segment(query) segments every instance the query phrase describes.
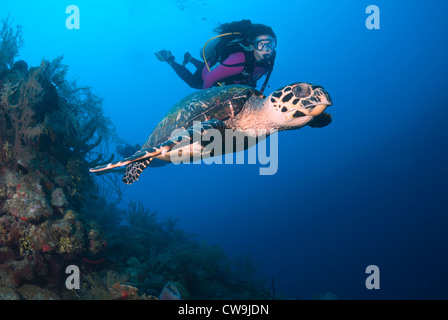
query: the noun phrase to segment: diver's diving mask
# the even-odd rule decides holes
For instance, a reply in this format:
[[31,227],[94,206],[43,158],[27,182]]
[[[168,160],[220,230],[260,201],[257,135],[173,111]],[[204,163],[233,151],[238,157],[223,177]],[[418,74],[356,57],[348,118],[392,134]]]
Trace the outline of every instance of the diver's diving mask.
[[260,41],[255,41],[252,43],[254,48],[259,51],[270,51],[275,49],[277,45],[277,39],[275,38],[267,38],[269,39],[258,40]]

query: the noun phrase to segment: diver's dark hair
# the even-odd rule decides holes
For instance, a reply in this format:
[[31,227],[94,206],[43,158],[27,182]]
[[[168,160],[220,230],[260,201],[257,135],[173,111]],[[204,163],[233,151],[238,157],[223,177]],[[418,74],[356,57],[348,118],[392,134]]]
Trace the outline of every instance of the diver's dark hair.
[[228,23],[221,24],[213,30],[215,32],[219,34],[229,33],[234,32],[239,32],[244,34],[252,25],[252,22],[249,20],[243,20],[239,21],[236,21]]
[[261,35],[268,35],[274,38],[276,38],[276,36],[272,28],[263,24],[252,24],[251,28],[249,29],[247,34],[246,35],[246,36],[249,41],[253,41],[257,37]]
[[240,21],[236,21],[228,23],[221,24],[213,30],[215,32],[219,34],[238,32],[242,34],[242,38],[244,39],[243,44],[246,45],[253,41],[257,36],[262,35],[269,35],[274,38],[276,37],[271,27],[267,26],[263,24],[254,24],[249,20],[242,20]]

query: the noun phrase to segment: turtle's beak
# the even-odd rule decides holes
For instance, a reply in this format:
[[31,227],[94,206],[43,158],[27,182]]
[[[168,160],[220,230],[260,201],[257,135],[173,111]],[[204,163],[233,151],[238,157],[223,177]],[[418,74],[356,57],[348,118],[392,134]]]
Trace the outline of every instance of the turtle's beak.
[[321,114],[325,111],[328,106],[332,105],[332,101],[329,95],[321,86],[316,86],[312,88],[314,91],[312,95],[301,102],[301,103],[304,108],[307,115],[313,116],[317,116]]
[[312,111],[307,114],[314,116],[317,116],[324,112],[325,110],[329,105],[321,104],[320,105],[316,105]]

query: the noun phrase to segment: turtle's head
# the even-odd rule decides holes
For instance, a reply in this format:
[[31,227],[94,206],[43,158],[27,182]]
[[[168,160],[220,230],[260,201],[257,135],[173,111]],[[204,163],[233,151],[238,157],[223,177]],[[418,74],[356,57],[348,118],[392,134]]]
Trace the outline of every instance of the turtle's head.
[[293,83],[295,84],[288,85],[275,91],[269,96],[267,98],[269,105],[271,116],[273,121],[285,129],[302,127],[312,120],[314,116],[317,116],[324,112],[326,108],[332,104],[330,96],[321,86],[304,83]]

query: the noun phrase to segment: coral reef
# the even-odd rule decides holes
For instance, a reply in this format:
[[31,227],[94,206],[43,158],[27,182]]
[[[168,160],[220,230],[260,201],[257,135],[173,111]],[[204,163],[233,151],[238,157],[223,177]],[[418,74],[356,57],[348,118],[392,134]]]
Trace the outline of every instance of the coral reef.
[[23,45],[22,28],[19,24],[13,27],[13,22],[8,15],[8,18],[2,19],[1,23],[0,36],[1,41],[0,46],[0,73],[4,69],[12,66],[15,58],[18,54],[20,49]]
[[[227,258],[221,247],[199,242],[176,227],[176,220],[157,222],[157,212],[148,210],[139,202],[131,202],[124,211],[121,185],[114,174],[92,178],[87,168],[112,160],[104,158],[110,142],[123,143],[116,137],[113,125],[103,114],[101,99],[92,93],[91,89],[66,80],[68,67],[62,64],[62,58],[42,62],[40,66],[28,68],[26,61],[14,61],[22,44],[21,27],[13,27],[9,18],[2,21],[0,35],[0,299],[157,299],[167,282],[174,284],[183,299],[270,299],[262,279],[254,277],[256,273],[248,260],[232,261]],[[83,281],[79,290],[65,288],[66,268],[69,264],[79,266]]]
[[106,218],[116,221],[118,217],[111,213],[120,209],[102,206],[100,201],[94,211],[96,220],[103,230],[107,230],[104,237],[108,244],[107,256],[109,261],[113,261],[115,270],[127,276],[126,283],[139,288],[139,292],[148,296],[159,296],[164,286],[169,282],[175,283],[183,299],[267,299],[271,298],[263,278],[257,276],[257,272],[247,257],[230,260],[220,246],[196,241],[194,235],[189,235],[176,227],[176,220],[158,221],[156,213],[144,208],[140,202],[132,202],[127,206],[127,210],[121,210],[121,223],[110,223]]
[[[102,117],[97,114],[100,108],[98,99],[92,101],[93,94],[89,93],[89,97],[73,99],[73,94],[67,91],[63,94],[52,82],[61,74],[62,67],[59,59],[51,63],[43,60],[41,66],[29,69],[25,61],[13,62],[21,45],[21,27],[14,28],[7,18],[2,22],[3,28],[0,32],[0,63],[3,67],[0,73],[0,255],[0,293],[6,298],[42,299],[59,296],[64,285],[64,271],[66,266],[79,260],[85,256],[100,254],[104,249],[103,240],[93,228],[81,220],[80,212],[94,184],[88,172],[88,156],[93,144],[88,143],[95,139],[96,130],[88,129],[89,136],[81,135],[73,136],[59,130],[58,123],[53,119],[83,117],[89,124],[93,118],[101,121]],[[84,115],[77,114],[77,107],[83,106]],[[93,111],[89,112],[85,105],[89,103]],[[73,150],[83,150],[82,154]],[[68,104],[67,99],[74,101]]]

